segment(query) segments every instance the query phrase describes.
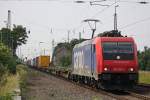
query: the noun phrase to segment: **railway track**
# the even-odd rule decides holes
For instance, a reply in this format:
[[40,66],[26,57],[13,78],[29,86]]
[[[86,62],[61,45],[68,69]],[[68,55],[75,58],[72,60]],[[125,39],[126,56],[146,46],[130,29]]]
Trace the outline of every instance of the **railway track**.
[[132,92],[128,91],[128,92],[130,95],[142,100],[150,100],[150,96],[147,96],[139,94]]
[[[55,73],[50,73],[46,71],[47,72],[39,70],[37,70],[47,74],[49,74],[55,77],[71,83],[75,85],[77,85],[81,87],[83,87],[90,90],[95,92],[99,92],[99,93],[117,100],[150,100],[150,96],[146,96],[141,94],[138,94],[134,92],[128,91],[108,91],[100,89],[94,88],[96,87],[91,87],[87,85],[78,83],[73,81],[68,80],[68,78],[58,75],[54,74]],[[144,85],[145,84],[141,85],[144,86]]]
[[138,84],[139,87],[143,87],[148,88],[150,89],[150,84],[147,84],[142,83]]

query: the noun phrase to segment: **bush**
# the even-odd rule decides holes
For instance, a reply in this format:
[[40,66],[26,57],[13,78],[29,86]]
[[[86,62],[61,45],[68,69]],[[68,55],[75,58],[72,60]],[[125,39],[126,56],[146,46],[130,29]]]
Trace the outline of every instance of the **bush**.
[[7,80],[5,76],[7,72],[6,66],[5,68],[0,62],[0,85],[4,84]]
[[1,78],[6,71],[6,68],[3,66],[4,65],[0,63],[0,80]]
[[150,48],[146,47],[144,47],[144,51],[140,52],[141,51],[138,51],[138,55],[139,65],[141,70],[150,70]]
[[[4,65],[2,66],[6,68],[4,69],[6,69],[11,73],[15,74],[16,72],[16,59],[14,58],[12,53],[10,49],[2,43],[0,43],[0,62],[2,65],[0,66]],[[3,71],[1,68],[0,71]]]
[[14,57],[10,57],[10,59],[8,61],[8,69],[10,73],[15,74],[16,72],[16,59]]
[[13,100],[12,95],[13,94],[6,94],[6,96],[0,96],[0,100]]
[[69,67],[67,66],[71,65],[71,58],[68,56],[63,56],[61,59],[61,66],[64,67]]

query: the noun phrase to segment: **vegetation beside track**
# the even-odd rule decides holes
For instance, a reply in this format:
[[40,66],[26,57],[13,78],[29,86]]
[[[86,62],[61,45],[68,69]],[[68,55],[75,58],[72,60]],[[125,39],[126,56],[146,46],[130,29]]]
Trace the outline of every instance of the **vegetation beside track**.
[[4,83],[2,82],[5,81],[7,77],[4,77],[8,75],[6,74],[16,74],[16,64],[19,63],[20,63],[20,59],[18,58],[16,54],[16,50],[18,47],[19,46],[23,44],[26,44],[28,36],[28,31],[27,33],[26,28],[20,25],[14,25],[12,30],[7,28],[1,28],[0,31],[0,83]]
[[24,81],[26,77],[27,73],[27,67],[24,65],[20,65],[22,64],[18,65],[17,65],[16,69],[17,68],[16,74],[9,74],[5,75],[6,79],[5,83],[1,84],[0,85],[0,100],[13,100],[13,96],[17,95],[21,95],[20,93],[18,94],[16,90],[17,89],[24,87],[25,85]]
[[17,57],[16,52],[17,47],[23,44],[27,44],[26,43],[28,37],[28,33],[30,33],[26,31],[26,28],[21,25],[14,25],[12,29],[13,30],[6,28],[1,28],[0,31],[0,100],[11,100],[11,95],[13,94],[10,94],[14,87],[18,85],[19,83],[20,73],[19,75],[16,68],[17,64],[21,63],[21,60]]
[[7,78],[7,80],[3,86],[1,83],[0,88],[0,100],[12,100],[12,97],[14,94],[13,90],[17,87],[19,83],[18,80],[18,75],[8,75]]
[[139,74],[139,83],[150,84],[150,71],[140,71]]
[[143,51],[138,51],[138,55],[139,67],[141,70],[145,70],[150,71],[150,48],[146,46],[145,46]]

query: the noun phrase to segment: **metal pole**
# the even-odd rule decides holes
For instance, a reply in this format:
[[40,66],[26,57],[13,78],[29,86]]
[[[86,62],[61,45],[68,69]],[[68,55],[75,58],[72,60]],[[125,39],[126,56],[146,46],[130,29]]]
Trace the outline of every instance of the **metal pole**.
[[81,40],[81,32],[79,32],[79,40]]
[[44,56],[45,54],[45,47],[44,49]]
[[92,39],[94,36],[94,32],[95,34],[96,29],[92,29]]
[[[92,35],[91,40],[94,36],[94,34],[96,30],[96,23],[100,21],[96,19],[87,19],[85,20],[84,21],[84,22],[88,22],[89,25],[92,31]],[[93,26],[89,23],[92,22],[94,23],[94,27],[91,27]]]
[[68,44],[69,42],[69,37],[70,31],[68,29]]
[[42,51],[41,46],[40,44],[45,42],[39,42],[39,46],[40,50],[39,48],[40,52],[40,55],[42,55]]
[[12,11],[8,10],[8,15],[7,24],[7,28],[10,29],[11,29],[11,12]]
[[117,30],[117,17],[116,8],[119,6],[117,5],[116,4],[115,8],[114,21],[114,30]]
[[54,52],[54,48],[55,42],[53,38],[52,43],[52,54]]

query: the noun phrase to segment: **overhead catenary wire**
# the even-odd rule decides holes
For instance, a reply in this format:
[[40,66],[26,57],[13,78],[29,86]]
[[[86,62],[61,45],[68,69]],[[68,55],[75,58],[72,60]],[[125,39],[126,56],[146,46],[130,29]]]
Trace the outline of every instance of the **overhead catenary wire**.
[[129,1],[125,0],[124,2],[123,0],[119,2],[131,3],[135,3],[144,4],[148,4],[149,2],[149,0],[144,0],[132,1],[131,0]]
[[[111,6],[106,7],[103,9],[99,11],[95,14],[92,16],[92,18],[103,12],[112,6],[119,2],[126,2],[133,3],[131,2],[135,3],[139,3],[141,1],[142,2],[143,1],[147,2],[147,0],[133,1],[123,0],[125,1],[121,0],[119,0],[115,2],[110,5]],[[38,26],[42,26],[43,28],[47,29],[51,28],[53,30],[60,31],[64,31],[69,29],[61,29],[53,28],[49,27],[45,25],[40,25],[42,24],[39,25],[38,23]],[[1,1],[33,1],[31,0],[0,0]],[[42,0],[45,1],[62,1],[60,2],[65,1],[70,1],[68,0]],[[81,28],[82,25],[79,25],[78,27],[73,30],[79,30],[77,29]],[[41,0],[32,0],[35,1],[43,1]],[[76,1],[74,0],[69,0],[72,1]],[[105,0],[108,1],[112,1],[110,0]],[[132,26],[130,25],[129,25],[127,26]],[[135,24],[134,22],[133,24]],[[125,25],[124,27],[126,27]],[[36,24],[37,26],[37,23]],[[50,31],[51,31],[52,30],[50,30]],[[74,31],[74,33],[75,33],[75,32]]]
[[72,2],[73,4],[74,0],[0,0],[0,1],[7,2],[14,1],[23,2],[28,1],[28,2],[32,1],[30,2],[35,1],[41,1],[44,2],[42,1],[51,2],[62,2],[60,3]]
[[121,1],[119,0],[117,1],[116,1],[110,5],[105,7],[105,8],[99,11],[95,14],[92,16],[92,18],[103,12],[112,6]]
[[[95,16],[96,16],[101,13],[103,12],[109,8],[114,5],[121,1],[120,0],[118,0],[117,1],[115,0],[115,2],[108,6],[107,6],[103,9],[97,12],[96,14],[94,14],[91,18],[95,18]],[[104,0],[105,1],[105,0]],[[107,0],[106,1],[107,1]]]
[[150,17],[149,17],[142,19],[134,22],[126,25],[122,27],[118,28],[121,29],[128,28],[129,27],[143,22],[150,20]]
[[63,1],[61,0],[0,0],[1,1],[21,1],[19,2],[24,1]]

